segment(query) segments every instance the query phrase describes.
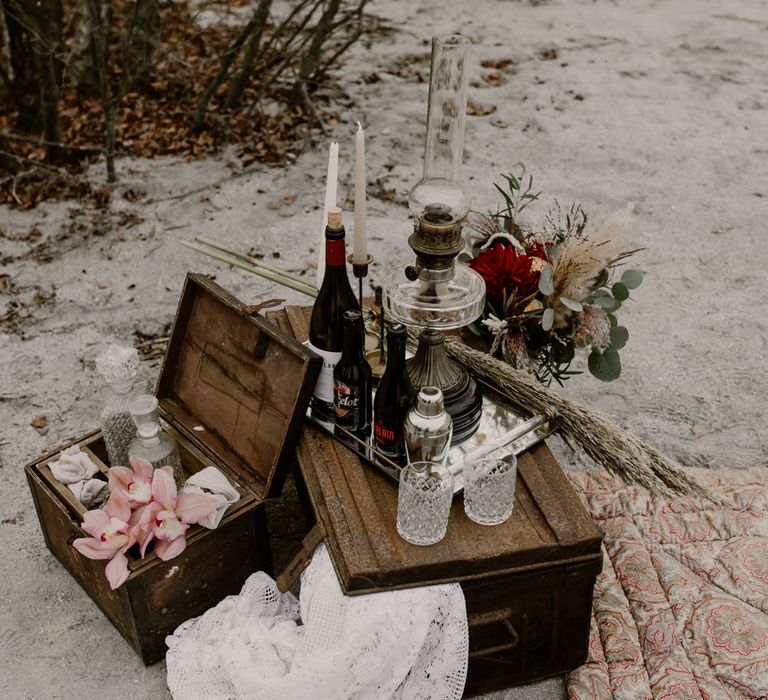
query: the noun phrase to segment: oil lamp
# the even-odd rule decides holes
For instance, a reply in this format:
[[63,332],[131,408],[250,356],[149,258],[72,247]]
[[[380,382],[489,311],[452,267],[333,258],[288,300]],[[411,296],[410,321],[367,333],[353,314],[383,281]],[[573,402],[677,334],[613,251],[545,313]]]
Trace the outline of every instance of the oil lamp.
[[445,396],[445,407],[454,422],[453,443],[461,442],[476,430],[481,415],[482,397],[477,385],[465,369],[450,359],[445,352],[443,331],[461,328],[481,316],[485,299],[485,284],[481,277],[467,266],[456,263],[456,257],[464,247],[461,228],[470,206],[470,198],[461,177],[468,82],[468,59],[471,42],[462,35],[433,38],[423,178],[411,189],[408,204],[416,222],[408,243],[416,255],[415,264],[400,266],[389,273],[384,280],[384,307],[387,314],[406,325],[420,330],[417,352],[408,362],[408,372],[415,387],[438,386]]

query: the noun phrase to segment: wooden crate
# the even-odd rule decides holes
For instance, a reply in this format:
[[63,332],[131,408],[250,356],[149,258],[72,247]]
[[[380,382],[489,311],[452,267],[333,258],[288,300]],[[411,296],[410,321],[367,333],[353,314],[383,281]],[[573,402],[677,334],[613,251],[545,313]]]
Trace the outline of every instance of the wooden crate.
[[[192,525],[187,532],[187,546],[182,554],[164,563],[151,551],[143,560],[129,554],[130,575],[123,585],[113,592],[104,574],[105,562],[87,559],[71,546],[75,538],[88,536],[80,526],[85,508],[53,476],[47,463],[58,453],[48,454],[25,467],[46,544],[148,665],[165,656],[165,637],[184,621],[202,613],[228,595],[238,593],[248,575],[258,570],[271,571],[271,556],[268,543],[264,499],[280,492],[321,361],[204,276],[188,275],[157,387],[161,413],[179,444],[184,470],[189,475],[212,463],[221,469],[236,487],[242,498],[229,508],[215,531]],[[74,442],[92,457],[106,475],[106,452],[101,432],[94,432]]]
[[[469,668],[465,693],[469,696],[560,674],[579,666],[586,659],[593,585],[602,563],[599,533],[545,443],[518,457],[517,503],[511,517],[505,524],[490,527],[479,525],[465,517],[462,498],[454,498],[446,537],[436,545],[421,547],[404,542],[396,532],[397,483],[378,471],[363,464],[352,452],[323,432],[306,425],[296,452],[309,508],[317,523],[306,539],[305,551],[310,552],[320,538],[325,540],[343,591],[349,595],[447,582],[460,582],[465,594],[470,632]],[[307,309],[290,308],[269,315],[280,326],[303,341],[307,332]],[[305,555],[300,554],[286,573],[288,579],[304,566]]]

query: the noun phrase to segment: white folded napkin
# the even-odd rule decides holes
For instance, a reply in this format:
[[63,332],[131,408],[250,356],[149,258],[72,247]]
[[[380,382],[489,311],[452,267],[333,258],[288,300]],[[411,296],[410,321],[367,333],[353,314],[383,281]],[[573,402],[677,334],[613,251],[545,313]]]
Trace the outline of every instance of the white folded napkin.
[[69,485],[75,483],[91,478],[98,471],[98,467],[88,455],[82,451],[78,445],[74,445],[63,450],[60,454],[57,460],[47,463],[55,478],[62,483]]
[[87,507],[95,507],[104,503],[109,495],[106,480],[92,478],[100,469],[86,453],[82,452],[78,444],[64,449],[57,459],[48,463],[54,477],[60,482],[68,486],[80,503]]
[[108,483],[103,480],[94,478],[67,485],[79,501],[89,509],[98,507],[105,503],[109,495]]
[[220,502],[218,508],[204,519],[200,520],[198,524],[211,530],[218,526],[228,506],[240,499],[240,495],[232,486],[224,474],[217,467],[209,466],[187,479],[180,493],[212,494],[216,496]]

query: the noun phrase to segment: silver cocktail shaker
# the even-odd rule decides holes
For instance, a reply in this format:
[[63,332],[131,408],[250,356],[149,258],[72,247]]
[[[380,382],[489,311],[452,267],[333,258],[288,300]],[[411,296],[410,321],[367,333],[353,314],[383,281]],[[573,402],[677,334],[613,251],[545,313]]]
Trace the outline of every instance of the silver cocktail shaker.
[[447,456],[452,434],[452,420],[449,414],[444,410],[442,390],[433,386],[425,386],[419,391],[415,406],[407,413],[404,426],[404,430],[407,458],[409,463],[424,461],[443,464]]

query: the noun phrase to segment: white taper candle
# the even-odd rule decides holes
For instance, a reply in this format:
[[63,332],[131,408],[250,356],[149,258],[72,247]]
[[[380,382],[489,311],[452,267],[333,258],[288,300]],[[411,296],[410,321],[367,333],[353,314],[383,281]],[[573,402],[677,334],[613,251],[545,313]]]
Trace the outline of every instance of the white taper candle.
[[355,187],[354,210],[354,231],[353,264],[365,264],[368,258],[367,250],[366,203],[365,145],[365,133],[359,121],[356,135],[355,162]]
[[329,209],[336,207],[337,197],[338,167],[338,161],[339,147],[337,142],[331,142],[329,152],[329,158],[326,179],[326,186],[325,199],[320,230],[320,238],[318,252],[316,285],[318,289],[322,286],[325,269],[325,230],[327,223],[327,218]]

